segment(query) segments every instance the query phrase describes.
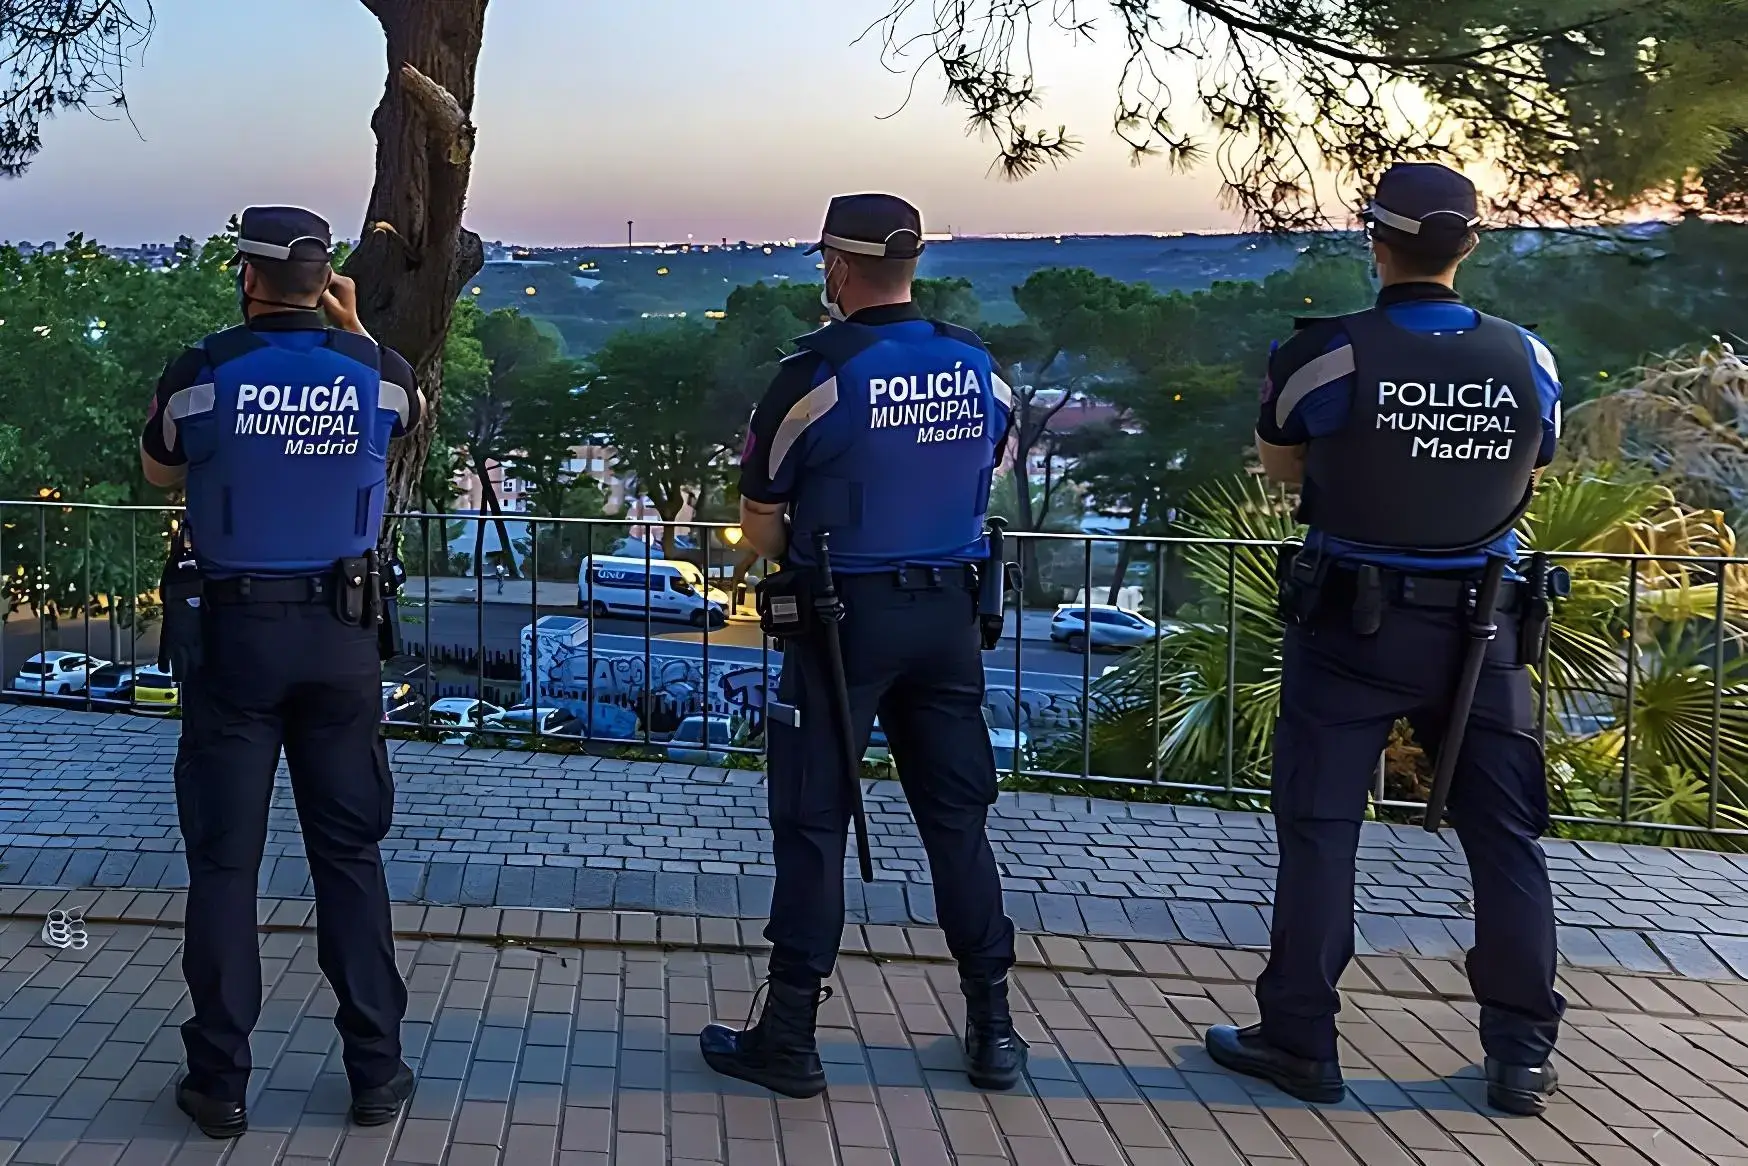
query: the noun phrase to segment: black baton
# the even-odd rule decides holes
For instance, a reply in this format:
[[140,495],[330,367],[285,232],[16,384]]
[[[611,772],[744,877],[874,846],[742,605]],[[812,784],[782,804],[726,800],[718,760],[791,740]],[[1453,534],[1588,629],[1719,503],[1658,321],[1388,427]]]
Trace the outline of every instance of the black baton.
[[1466,646],[1443,741],[1438,754],[1423,825],[1427,832],[1439,833],[1445,805],[1450,794],[1455,768],[1459,758],[1488,646],[1496,638],[1498,630],[1494,620],[1506,565],[1502,557],[1489,557],[1467,630]]
[[846,767],[845,776],[857,842],[860,876],[865,883],[874,881],[865,815],[860,784],[861,760],[857,753],[847,678],[844,666],[839,628],[844,611],[835,588],[829,552],[829,532],[821,531],[815,535],[817,593],[815,597],[815,607],[820,621],[834,703],[834,713]]

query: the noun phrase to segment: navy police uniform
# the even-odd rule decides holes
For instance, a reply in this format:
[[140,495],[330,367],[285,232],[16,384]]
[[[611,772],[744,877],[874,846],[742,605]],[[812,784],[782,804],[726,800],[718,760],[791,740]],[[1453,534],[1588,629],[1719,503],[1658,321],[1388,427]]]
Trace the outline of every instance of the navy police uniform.
[[[968,330],[925,319],[907,302],[865,309],[799,340],[756,410],[743,454],[740,489],[746,500],[788,506],[791,526],[784,573],[813,568],[815,532],[830,532],[832,569],[844,608],[841,636],[856,756],[863,754],[878,716],[929,858],[939,919],[973,1008],[991,992],[1003,993],[1015,946],[985,821],[998,792],[997,770],[982,713],[985,685],[977,611],[977,580],[989,553],[984,527],[992,475],[1008,428],[1013,398],[982,342]],[[812,1003],[835,964],[845,920],[844,867],[852,807],[832,704],[833,680],[812,636],[787,642],[776,701],[767,714],[768,790],[776,879],[769,923],[771,998],[763,1024],[766,1037],[796,999],[811,1047]],[[921,252],[920,219],[910,206],[888,195],[834,199],[822,241],[831,265],[842,261],[831,251],[907,259]],[[824,1088],[814,1056],[799,1079],[767,1064],[748,1073],[748,1037],[715,1027],[705,1033],[705,1052],[717,1068],[799,1096]],[[974,1080],[978,1080],[977,1033],[967,1032]]]
[[[1272,355],[1257,431],[1264,443],[1306,448],[1301,517],[1310,528],[1284,582],[1285,638],[1280,716],[1274,745],[1273,808],[1280,857],[1268,965],[1257,985],[1260,1027],[1211,1031],[1209,1051],[1231,1068],[1260,1075],[1309,1100],[1338,1100],[1337,983],[1353,954],[1355,858],[1370,785],[1394,722],[1406,717],[1426,751],[1435,756],[1445,730],[1477,582],[1490,556],[1516,560],[1515,523],[1528,501],[1534,470],[1552,460],[1558,434],[1560,385],[1553,355],[1530,331],[1471,309],[1444,284],[1409,282],[1386,286],[1373,309],[1340,319],[1308,322]],[[1545,768],[1518,631],[1528,587],[1516,578],[1506,583],[1451,792],[1449,813],[1470,865],[1475,897],[1475,943],[1467,962],[1497,1104],[1503,1079],[1515,1073],[1519,1103],[1536,1109],[1565,1003],[1555,991],[1555,910],[1539,837],[1549,824]],[[1457,173],[1437,165],[1396,166],[1381,184],[1369,217],[1374,237],[1412,252],[1420,234],[1443,235],[1454,258],[1476,222],[1475,189]]]
[[[174,780],[190,878],[183,966],[194,1010],[182,1027],[195,1106],[234,1106],[221,1120],[182,1101],[210,1133],[239,1131],[251,1063],[249,1039],[262,1005],[256,930],[256,890],[281,750],[289,770],[317,902],[318,962],[335,992],[344,1063],[358,1106],[374,1091],[411,1085],[401,1058],[400,1027],[408,996],[396,964],[384,870],[378,846],[391,824],[394,790],[381,730],[380,663],[376,630],[360,610],[359,565],[375,547],[383,518],[389,441],[418,425],[419,394],[406,360],[364,337],[327,328],[316,310],[286,310],[254,315],[247,325],[209,336],[170,364],[158,387],[142,437],[145,453],[164,466],[186,465],[186,522],[200,576],[201,650],[183,691],[183,722]],[[330,232],[317,215],[290,208],[253,208],[242,217],[241,257],[327,262]]]

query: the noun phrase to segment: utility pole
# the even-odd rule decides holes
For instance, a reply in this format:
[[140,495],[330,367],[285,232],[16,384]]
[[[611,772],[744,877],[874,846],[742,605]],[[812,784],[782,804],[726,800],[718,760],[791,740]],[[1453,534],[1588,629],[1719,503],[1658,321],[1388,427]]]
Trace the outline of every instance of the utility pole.
[[627,242],[628,250],[632,248],[633,244],[633,234],[634,220],[628,220],[627,225]]

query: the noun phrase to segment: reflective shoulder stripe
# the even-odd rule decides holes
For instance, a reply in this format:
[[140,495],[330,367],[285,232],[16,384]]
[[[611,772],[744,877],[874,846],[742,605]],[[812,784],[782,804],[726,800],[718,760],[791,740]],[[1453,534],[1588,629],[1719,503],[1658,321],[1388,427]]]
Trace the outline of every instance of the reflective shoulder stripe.
[[1298,402],[1315,390],[1354,373],[1356,365],[1352,344],[1345,344],[1340,347],[1319,357],[1300,368],[1290,376],[1277,395],[1275,403],[1275,424],[1284,428]]
[[1543,341],[1533,333],[1525,331],[1524,334],[1537,365],[1557,386],[1561,383],[1556,360],[1551,351]]
[[826,415],[838,402],[838,380],[834,375],[814,388],[792,406],[779,425],[768,453],[767,476],[774,479],[793,447],[812,423]]
[[404,386],[385,380],[380,382],[379,395],[379,408],[396,412],[403,427],[408,424],[410,413],[410,394]]
[[1013,393],[1012,389],[999,374],[992,374],[993,382],[993,392],[996,399],[1003,407],[1011,411],[1013,404]]
[[215,408],[215,384],[207,383],[187,387],[176,392],[171,396],[165,411],[166,420],[179,421],[189,416],[209,412]]

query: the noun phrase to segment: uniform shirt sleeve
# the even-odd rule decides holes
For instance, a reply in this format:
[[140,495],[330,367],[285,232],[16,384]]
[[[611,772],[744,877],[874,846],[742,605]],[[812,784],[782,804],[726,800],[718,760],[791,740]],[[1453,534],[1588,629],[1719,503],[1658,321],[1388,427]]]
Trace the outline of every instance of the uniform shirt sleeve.
[[417,428],[421,420],[422,404],[414,371],[409,362],[395,350],[383,346],[381,353],[382,406],[396,412],[397,418],[393,433],[393,437],[401,437]]
[[1555,458],[1562,425],[1562,389],[1556,360],[1548,346],[1537,336],[1525,329],[1524,337],[1535,367],[1535,375],[1542,420],[1542,433],[1536,466],[1541,467],[1549,465]]
[[188,348],[167,366],[159,381],[150,401],[141,434],[142,447],[149,458],[163,466],[177,466],[186,464],[187,458],[183,449],[178,420],[186,411],[179,406],[187,392],[199,382],[205,370],[205,354],[200,348]]
[[816,355],[803,353],[784,361],[753,414],[741,459],[740,495],[745,499],[764,504],[786,503],[792,498],[798,466],[804,461],[809,428],[836,404],[836,378]]
[[1314,326],[1298,333],[1272,351],[1257,426],[1257,436],[1271,445],[1296,446],[1338,431],[1348,422],[1355,364],[1352,348],[1340,327]]

